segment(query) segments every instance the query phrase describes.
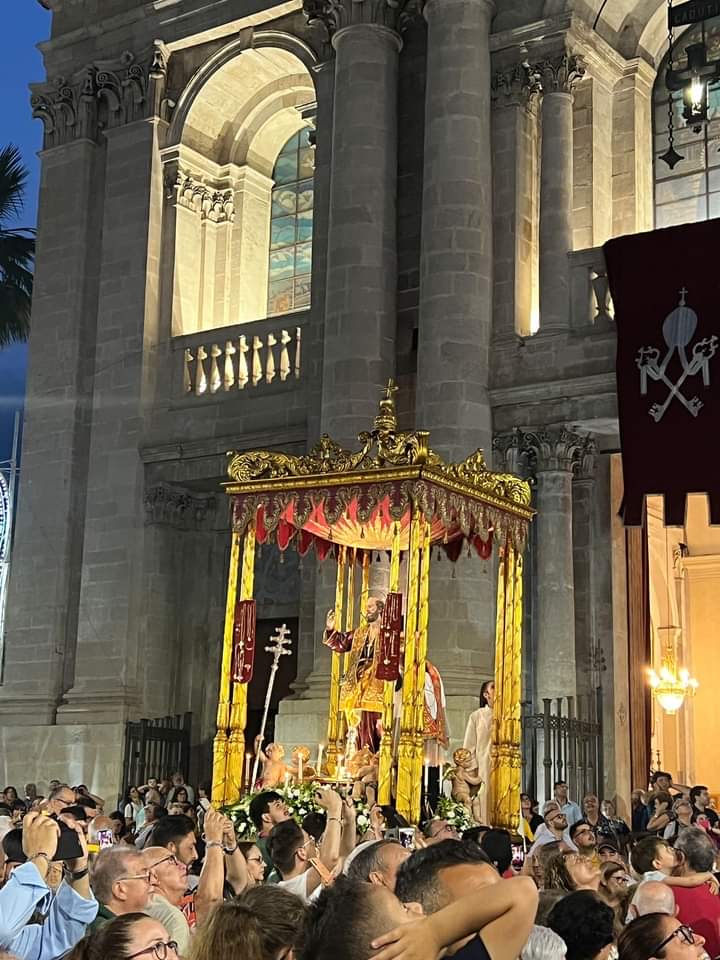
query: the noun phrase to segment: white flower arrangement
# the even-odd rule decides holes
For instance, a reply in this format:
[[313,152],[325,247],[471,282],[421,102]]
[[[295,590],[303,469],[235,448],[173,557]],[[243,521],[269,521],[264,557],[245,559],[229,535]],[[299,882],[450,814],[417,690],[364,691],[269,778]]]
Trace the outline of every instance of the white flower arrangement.
[[[282,797],[292,816],[299,824],[309,812],[324,812],[315,802],[313,784],[304,783],[275,788],[275,791]],[[238,840],[251,840],[256,836],[256,829],[249,816],[250,803],[257,794],[264,791],[257,791],[241,797],[239,801],[224,808],[223,812],[232,819]],[[369,809],[364,801],[354,800],[356,811],[356,820],[358,832],[362,835],[366,832],[370,825]]]
[[443,819],[456,828],[461,833],[475,825],[465,806],[449,797],[441,795],[438,800],[436,815],[438,819]]

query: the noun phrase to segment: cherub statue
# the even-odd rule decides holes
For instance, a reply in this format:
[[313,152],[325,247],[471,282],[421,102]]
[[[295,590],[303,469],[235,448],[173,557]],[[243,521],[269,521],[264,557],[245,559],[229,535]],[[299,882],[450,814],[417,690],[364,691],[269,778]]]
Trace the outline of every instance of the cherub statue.
[[479,790],[483,783],[482,778],[470,772],[473,764],[473,756],[470,750],[462,747],[453,752],[454,767],[447,772],[446,777],[452,784],[452,799],[463,805],[476,823],[481,823],[481,806],[479,794]]
[[287,768],[296,783],[308,782],[315,779],[316,773],[314,767],[309,763],[310,757],[310,749],[306,746],[295,746],[292,751],[291,756],[291,761]]
[[353,780],[352,797],[355,801],[365,799],[369,806],[373,806],[375,802],[378,779],[379,757],[366,746],[355,752],[348,763],[348,769]]
[[287,764],[283,762],[285,751],[281,743],[269,743],[264,752],[262,748],[262,738],[259,734],[255,741],[255,750],[263,765],[259,783],[259,789],[271,789],[283,784],[286,774],[292,773]]

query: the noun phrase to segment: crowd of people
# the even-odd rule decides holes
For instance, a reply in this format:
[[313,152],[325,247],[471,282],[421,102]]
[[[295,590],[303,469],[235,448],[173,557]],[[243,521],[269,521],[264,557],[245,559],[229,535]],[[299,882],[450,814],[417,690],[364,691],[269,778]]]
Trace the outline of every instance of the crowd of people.
[[630,824],[592,794],[575,801],[562,781],[542,808],[524,794],[519,837],[485,825],[460,832],[452,822],[434,816],[414,832],[392,807],[373,807],[368,832],[359,835],[354,803],[329,786],[315,788],[316,810],[297,823],[279,792],[263,791],[252,799],[249,810],[256,836],[238,842],[233,822],[210,804],[209,788],[189,786],[181,775],[130,787],[122,804],[106,813],[104,800],[86,788],[52,781],[44,797],[29,783],[22,796],[11,786],[0,795],[0,834],[4,858],[0,899],[0,960],[178,960],[435,960],[442,955],[464,960],[711,960],[720,956],[720,900],[716,866],[720,824],[707,788],[676,789],[668,773],[656,772],[648,793],[634,793]]

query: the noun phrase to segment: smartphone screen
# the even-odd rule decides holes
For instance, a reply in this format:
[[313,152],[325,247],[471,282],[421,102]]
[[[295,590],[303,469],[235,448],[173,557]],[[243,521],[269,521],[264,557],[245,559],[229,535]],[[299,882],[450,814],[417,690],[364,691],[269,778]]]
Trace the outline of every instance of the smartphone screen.
[[415,827],[402,827],[398,829],[398,838],[401,845],[408,849],[414,849],[415,833]]
[[519,870],[523,867],[525,859],[525,851],[522,844],[512,844],[512,867],[517,870]]
[[101,850],[113,846],[114,841],[112,829],[101,829],[97,831],[97,837],[98,845]]

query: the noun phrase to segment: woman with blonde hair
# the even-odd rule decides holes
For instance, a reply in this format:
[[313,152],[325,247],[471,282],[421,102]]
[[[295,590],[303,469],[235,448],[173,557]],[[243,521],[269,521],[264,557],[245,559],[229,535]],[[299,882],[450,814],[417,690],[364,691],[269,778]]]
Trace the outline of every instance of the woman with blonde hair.
[[219,904],[198,931],[193,942],[190,960],[293,960],[303,926],[306,909],[301,899],[276,885],[251,887],[236,899]]
[[624,864],[611,861],[602,865],[600,886],[598,891],[601,898],[613,911],[615,915],[615,932],[618,937],[624,927],[631,897],[635,885]]

